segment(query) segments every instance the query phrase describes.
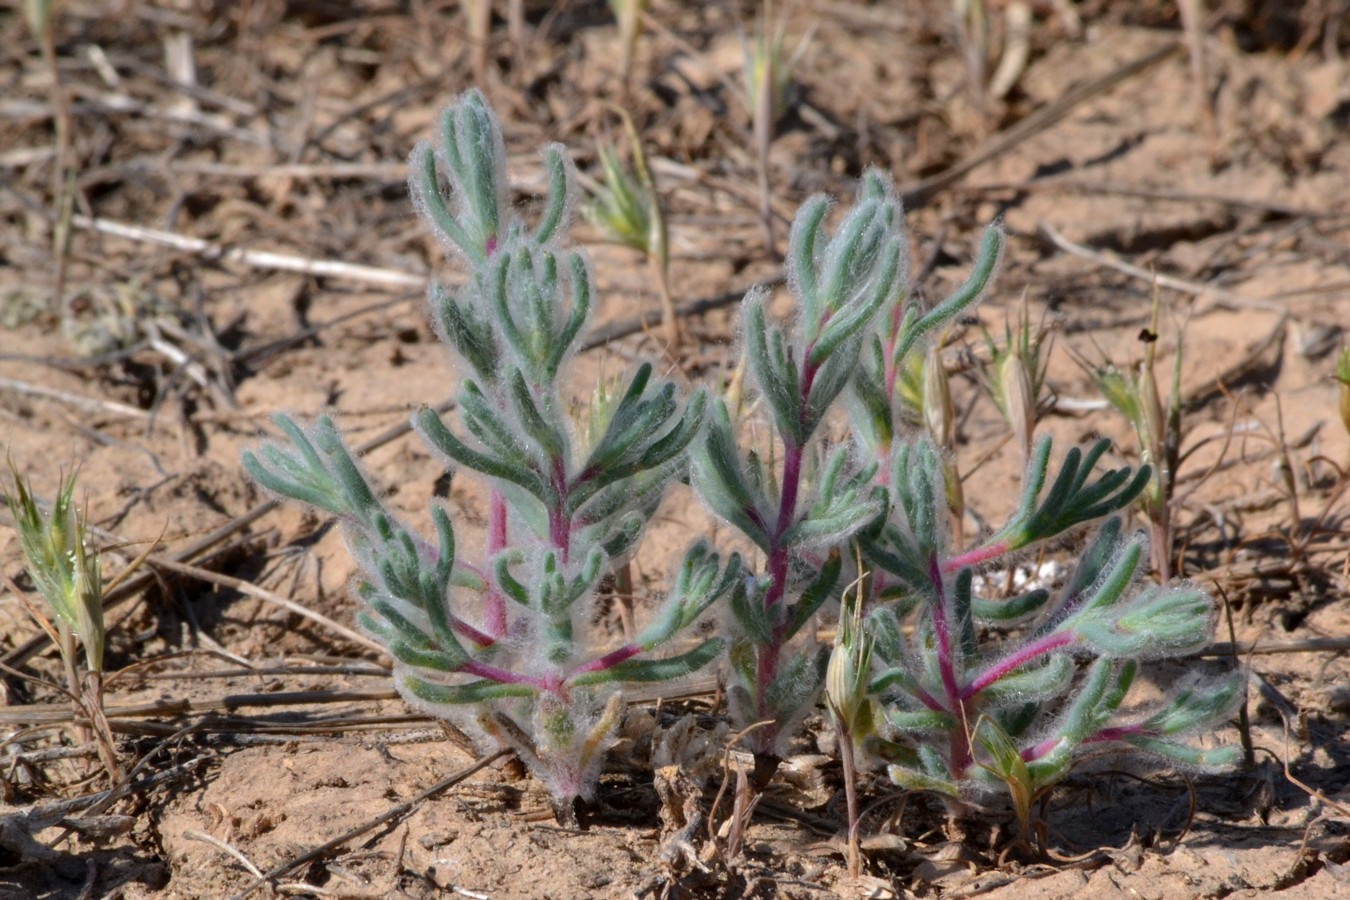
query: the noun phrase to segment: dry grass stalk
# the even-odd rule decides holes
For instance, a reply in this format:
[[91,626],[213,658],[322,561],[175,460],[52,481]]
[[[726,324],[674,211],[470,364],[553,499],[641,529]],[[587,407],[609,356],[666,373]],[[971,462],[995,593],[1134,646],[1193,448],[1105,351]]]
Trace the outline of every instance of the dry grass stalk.
[[461,9],[465,22],[465,32],[469,43],[471,68],[476,84],[485,84],[491,28],[491,0],[460,0]]
[[70,251],[71,219],[74,207],[76,166],[72,146],[73,120],[68,96],[62,80],[55,38],[54,7],[52,0],[25,0],[24,13],[29,29],[38,42],[44,62],[48,70],[50,97],[54,112],[53,120],[55,135],[55,164],[53,168],[51,195],[55,222],[52,247],[53,269],[52,292],[52,309],[64,318],[69,312],[66,307],[65,282]]

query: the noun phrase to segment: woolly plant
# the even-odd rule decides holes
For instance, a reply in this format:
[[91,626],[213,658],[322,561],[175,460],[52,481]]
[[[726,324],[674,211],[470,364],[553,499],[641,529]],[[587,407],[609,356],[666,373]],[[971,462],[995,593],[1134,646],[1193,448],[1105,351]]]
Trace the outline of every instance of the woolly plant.
[[723,559],[701,542],[689,549],[652,621],[631,642],[605,651],[587,639],[588,616],[602,577],[635,549],[667,486],[686,471],[686,450],[701,432],[708,401],[700,391],[681,404],[672,384],[655,378],[650,364],[640,366],[611,397],[601,385],[584,428],[570,421],[561,391],[592,309],[593,279],[586,256],[563,245],[570,217],[570,167],[559,145],[544,150],[549,193],[532,230],[509,206],[503,139],[498,122],[480,94],[471,90],[443,112],[437,144],[419,144],[410,160],[410,189],[420,218],[468,271],[467,284],[455,290],[435,282],[428,293],[436,332],[453,351],[462,379],[453,423],[426,407],[411,417],[418,435],[443,460],[484,480],[489,488],[487,534],[481,559],[458,557],[450,508],[431,504],[432,540],[425,539],[391,513],[326,416],[305,428],[283,416],[277,420],[289,439],[244,455],[244,467],[264,487],[337,516],[359,569],[360,625],[393,656],[397,689],[411,704],[457,723],[487,745],[511,747],[550,788],[562,809],[591,793],[622,708],[621,684],[679,678],[714,660],[724,641],[681,637],[711,604],[742,592],[739,556]]
[[[752,293],[742,304],[742,328],[751,377],[772,425],[771,441],[738,432],[724,403],[714,402],[706,440],[694,451],[694,482],[708,506],[761,551],[764,568],[729,605],[728,699],[734,725],[745,729],[762,778],[772,771],[801,718],[813,708],[825,674],[826,652],[801,636],[812,616],[836,598],[848,578],[842,562],[859,552],[866,591],[870,677],[845,680],[886,712],[863,729],[852,726],[850,740],[885,756],[897,784],[938,791],[959,806],[998,785],[1006,785],[1025,824],[1031,797],[1064,776],[1085,748],[1125,744],[1187,766],[1218,767],[1232,763],[1233,749],[1200,750],[1184,737],[1216,728],[1243,696],[1243,676],[1186,677],[1164,700],[1142,709],[1125,703],[1144,662],[1191,653],[1212,639],[1214,601],[1194,583],[1147,585],[1140,576],[1146,541],[1109,516],[1127,507],[1150,482],[1149,467],[1093,473],[1108,444],[1070,449],[1051,480],[1049,439],[1031,446],[1018,509],[1005,526],[965,552],[954,551],[947,517],[953,469],[948,453],[913,431],[912,380],[937,331],[973,309],[992,279],[1004,244],[1000,227],[987,228],[970,277],[943,300],[925,309],[909,291],[901,207],[881,174],[868,172],[855,203],[830,236],[823,229],[829,203],[817,197],[804,204],[793,226],[787,261],[788,287],[796,306],[789,322],[770,322],[763,293]],[[1055,593],[1041,589],[1008,599],[975,596],[974,573],[1106,519],[1066,585]],[[852,434],[846,439],[829,421],[835,407],[846,408]],[[861,708],[862,698],[830,695],[832,709]]]

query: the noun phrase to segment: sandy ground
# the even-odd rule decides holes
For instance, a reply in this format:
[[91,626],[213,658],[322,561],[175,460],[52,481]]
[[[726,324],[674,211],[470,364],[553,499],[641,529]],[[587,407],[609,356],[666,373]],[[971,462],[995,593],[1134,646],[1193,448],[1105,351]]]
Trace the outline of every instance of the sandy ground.
[[[111,604],[109,664],[112,719],[135,784],[96,818],[76,799],[103,789],[56,692],[19,676],[61,677],[59,663],[14,595],[0,595],[0,649],[5,652],[0,897],[235,897],[266,872],[402,804],[479,756],[396,698],[375,654],[323,625],[206,575],[240,578],[350,627],[352,565],[335,528],[293,505],[245,517],[267,499],[238,466],[277,412],[331,412],[357,444],[450,395],[457,378],[424,313],[423,284],[432,272],[453,277],[405,199],[404,161],[446,100],[477,82],[501,114],[522,204],[542,186],[536,148],[561,140],[589,173],[597,140],[621,133],[605,101],[627,105],[647,146],[670,222],[673,290],[689,340],[673,354],[661,347],[656,290],[642,257],[576,228],[600,275],[599,346],[578,360],[575,393],[642,358],[664,359],[677,379],[718,385],[735,364],[735,299],[779,272],[760,228],[755,155],[741,83],[744,19],[728,4],[653,2],[625,86],[615,26],[605,3],[527,4],[521,49],[498,18],[480,71],[457,3],[374,4],[60,3],[54,41],[60,88],[12,2],[0,21],[0,445],[45,497],[74,465],[112,572],[163,535],[155,556],[191,563],[207,575],[152,564],[155,575]],[[937,298],[963,278],[983,223],[1001,216],[1010,238],[1000,277],[978,320],[997,335],[1022,295],[1053,331],[1042,428],[1063,446],[1104,434],[1116,442],[1112,462],[1138,460],[1133,433],[1098,398],[1074,355],[1137,364],[1157,273],[1163,314],[1157,352],[1164,372],[1180,352],[1186,458],[1175,512],[1177,560],[1184,575],[1228,596],[1238,643],[1271,651],[1348,633],[1344,473],[1350,453],[1331,374],[1350,321],[1350,83],[1345,16],[1336,4],[1226,4],[1209,19],[1200,92],[1170,3],[1074,5],[1081,29],[1049,3],[1033,17],[1027,67],[1004,100],[978,103],[947,4],[844,1],[790,6],[786,46],[804,42],[768,161],[780,246],[794,206],[819,189],[845,197],[866,165],[889,170],[906,198],[918,289]],[[739,856],[708,858],[706,871],[657,859],[665,843],[648,744],[687,716],[711,737],[721,709],[706,680],[691,698],[634,706],[586,829],[558,828],[540,787],[506,759],[280,876],[269,889],[284,895],[359,897],[897,896],[1098,897],[1326,896],[1350,888],[1350,751],[1343,651],[1249,653],[1253,769],[1202,778],[1097,760],[1048,796],[1038,812],[1051,852],[1038,859],[1006,854],[1011,816],[997,808],[962,842],[943,834],[934,804],[866,774],[866,879],[849,883],[842,863],[843,782],[827,726],[817,716],[758,808]],[[955,378],[971,531],[1009,512],[1020,465],[998,413],[968,368]],[[487,503],[469,479],[450,479],[414,437],[401,436],[365,458],[396,509],[416,517],[434,492],[448,496],[465,546],[481,540]],[[640,611],[693,537],[726,538],[686,491],[669,498],[634,564]],[[56,304],[54,176],[63,157],[78,190]],[[954,335],[954,364],[984,352],[973,322]],[[19,578],[19,551],[0,513],[0,566]],[[295,259],[345,262],[368,268],[295,271]],[[69,106],[69,149],[58,156],[54,121]],[[599,609],[597,632],[619,627],[611,609]]]

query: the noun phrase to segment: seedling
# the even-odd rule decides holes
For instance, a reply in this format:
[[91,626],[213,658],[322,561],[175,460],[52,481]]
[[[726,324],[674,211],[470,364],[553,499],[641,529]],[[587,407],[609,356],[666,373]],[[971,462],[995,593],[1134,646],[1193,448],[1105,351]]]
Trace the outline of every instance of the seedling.
[[27,601],[23,592],[11,582],[10,587],[58,648],[66,672],[67,689],[78,718],[89,724],[103,766],[115,782],[121,775],[112,734],[103,713],[103,679],[106,636],[103,612],[103,583],[98,551],[89,546],[85,516],[72,502],[77,477],[64,478],[48,515],[41,512],[29,486],[10,460],[10,467],[15,492],[2,494],[12,516],[28,576],[45,601],[51,618]]
[[962,529],[965,510],[964,490],[955,452],[956,430],[955,409],[951,394],[949,379],[939,352],[938,341],[934,343],[923,360],[920,385],[922,417],[926,431],[940,451],[943,469],[946,500],[951,514],[951,537],[958,547],[963,539]]
[[602,233],[607,240],[641,251],[649,261],[662,303],[664,336],[669,346],[677,348],[682,338],[670,286],[670,258],[668,229],[654,179],[648,166],[640,137],[629,115],[621,109],[614,108],[623,121],[632,160],[632,171],[625,169],[614,146],[604,144],[597,150],[604,182],[591,189],[592,201],[583,206],[583,213]]
[[461,11],[464,18],[466,33],[471,50],[471,66],[475,80],[479,83],[484,83],[489,51],[489,43],[491,32],[491,0],[460,0]]
[[743,78],[749,108],[754,116],[761,107],[767,111],[767,124],[774,127],[787,109],[793,80],[792,72],[808,45],[809,36],[801,40],[790,55],[786,48],[786,16],[775,19],[772,0],[765,0],[756,21],[754,33],[744,49]]
[[77,163],[74,157],[74,119],[71,112],[69,95],[62,77],[57,51],[55,27],[55,12],[53,0],[25,0],[23,7],[24,17],[30,31],[39,44],[50,80],[50,97],[54,113],[53,117],[55,153],[51,192],[55,225],[53,231],[53,310],[58,312],[64,321],[74,316],[65,296],[66,273],[69,261],[76,190]]
[[1094,366],[1080,358],[1080,362],[1108,403],[1124,416],[1134,431],[1139,445],[1141,462],[1151,467],[1153,477],[1139,501],[1149,523],[1153,564],[1160,580],[1165,583],[1172,575],[1172,505],[1177,471],[1181,461],[1181,421],[1180,372],[1184,351],[1182,329],[1175,330],[1176,352],[1166,405],[1162,402],[1156,372],[1156,345],[1158,333],[1159,303],[1155,295],[1151,324],[1142,335],[1145,344],[1144,357],[1135,373],[1124,373],[1109,363]]
[[646,253],[651,250],[651,228],[652,206],[647,188],[636,175],[625,168],[613,144],[605,144],[596,148],[603,181],[592,190],[592,200],[583,207],[584,214],[601,232],[607,240]]
[[1063,30],[1071,36],[1077,36],[1083,25],[1069,0],[1030,3],[1026,0],[1002,0],[998,2],[983,0],[953,0],[952,7],[959,41],[966,59],[968,83],[975,104],[988,123],[992,114],[991,101],[1003,101],[1017,84],[1028,66],[1032,45],[1033,11],[1043,12],[1051,7]]
[[596,405],[585,447],[579,445],[560,389],[590,313],[594,283],[585,256],[561,245],[568,223],[570,173],[562,147],[551,146],[543,154],[550,190],[539,220],[531,231],[509,206],[501,128],[479,93],[470,90],[444,112],[438,142],[418,145],[410,161],[410,188],[421,219],[469,270],[468,284],[456,291],[434,283],[429,294],[433,321],[462,369],[456,429],[426,407],[412,417],[425,444],[448,462],[473,472],[491,487],[484,557],[471,562],[458,557],[449,508],[432,505],[433,540],[425,540],[390,513],[326,416],[307,428],[279,417],[288,440],[243,456],[252,477],[276,492],[338,516],[361,573],[357,591],[365,606],[358,621],[395,659],[395,684],[408,703],[452,720],[484,743],[513,748],[553,793],[561,819],[570,819],[573,798],[590,796],[622,707],[620,684],[681,678],[713,660],[723,648],[722,639],[684,640],[681,636],[714,602],[744,595],[739,556],[724,560],[700,541],[689,549],[653,621],[629,643],[610,649],[590,645],[584,632],[587,612],[603,575],[636,546],[666,487],[685,470],[686,450],[700,433],[708,402],[701,391],[680,405],[673,384],[654,379],[650,364],[637,368],[622,390]]
[[[423,441],[449,463],[479,475],[491,489],[483,558],[459,559],[448,507],[432,505],[433,540],[424,539],[391,514],[326,416],[307,427],[278,418],[287,440],[244,455],[245,468],[265,487],[338,516],[360,570],[361,624],[395,658],[395,683],[409,703],[454,720],[485,743],[513,748],[555,794],[561,819],[592,790],[622,708],[621,683],[680,678],[725,652],[728,710],[756,758],[755,780],[762,786],[828,677],[830,709],[847,741],[888,759],[895,782],[942,793],[959,815],[967,802],[1000,787],[1009,791],[1025,833],[1033,799],[1067,773],[1085,746],[1128,745],[1191,766],[1225,766],[1234,752],[1194,748],[1181,739],[1219,724],[1243,696],[1242,675],[1182,679],[1166,699],[1146,709],[1124,705],[1143,662],[1190,652],[1209,642],[1214,622],[1213,601],[1195,585],[1136,586],[1146,541],[1107,518],[1064,587],[995,601],[973,596],[973,570],[1106,518],[1135,500],[1153,477],[1149,466],[1092,474],[1108,444],[1068,451],[1052,481],[1048,438],[1032,447],[1019,507],[1003,528],[966,550],[952,551],[943,516],[946,477],[940,452],[929,439],[906,437],[900,379],[935,332],[975,304],[992,278],[1004,242],[1000,228],[986,229],[970,278],[928,310],[909,295],[902,212],[891,185],[876,171],[864,175],[857,201],[830,235],[823,229],[829,202],[817,196],[801,207],[789,238],[786,281],[797,306],[789,324],[770,323],[764,291],[751,291],[740,310],[749,372],[772,426],[772,440],[754,445],[733,423],[727,405],[696,391],[685,404],[643,364],[621,390],[596,392],[588,422],[574,427],[560,390],[591,308],[592,280],[585,258],[561,244],[568,225],[569,170],[561,147],[544,151],[550,190],[533,230],[508,205],[501,129],[480,95],[470,91],[444,113],[437,146],[420,145],[410,161],[412,195],[423,220],[470,272],[462,289],[430,288],[432,318],[463,372],[455,427],[425,407],[412,420]],[[652,622],[620,647],[593,646],[584,633],[585,613],[605,572],[633,551],[668,485],[685,473],[707,505],[762,553],[762,572],[699,541],[688,550]],[[840,591],[847,549],[857,546],[857,589],[834,656],[796,637]],[[727,635],[677,643],[684,631],[717,602],[726,605]],[[852,399],[852,440],[832,440],[829,419],[844,397]],[[930,383],[932,430],[942,434],[940,386]]]
[[[954,814],[999,783],[1007,787],[1025,831],[1031,799],[1065,776],[1084,747],[1123,743],[1188,767],[1223,767],[1237,760],[1236,748],[1203,750],[1182,742],[1185,736],[1216,728],[1230,715],[1244,695],[1241,673],[1210,679],[1187,677],[1162,701],[1145,710],[1123,705],[1143,661],[1192,653],[1211,641],[1215,619],[1215,603],[1197,586],[1188,583],[1158,586],[1139,581],[1147,539],[1123,534],[1120,518],[1109,518],[1082,555],[1067,584],[1054,594],[1042,588],[1002,601],[973,596],[973,566],[1002,558],[1126,507],[1147,485],[1151,476],[1147,465],[1135,473],[1124,467],[1089,478],[1108,443],[1102,440],[1086,452],[1070,449],[1047,491],[1050,439],[1041,438],[1029,464],[1019,507],[1004,528],[965,553],[950,554],[935,523],[941,510],[941,468],[934,448],[925,441],[903,447],[892,460],[891,503],[887,522],[859,537],[883,598],[892,601],[875,610],[868,622],[881,668],[871,688],[889,701],[886,717],[897,741],[889,746],[891,778],[905,787],[935,791],[951,800]],[[982,646],[980,631],[993,629],[1001,638]],[[1084,672],[1077,661],[1092,660]]]
[[835,725],[843,769],[848,817],[847,860],[850,877],[857,878],[861,873],[861,860],[858,839],[859,816],[856,787],[857,760],[862,746],[876,735],[880,713],[875,699],[868,690],[871,677],[873,637],[865,631],[863,616],[865,596],[860,577],[855,583],[857,590],[851,606],[843,610],[827,669],[825,687],[826,704]]
[[792,71],[807,46],[810,35],[804,37],[790,56],[785,52],[786,16],[774,22],[773,0],[764,0],[752,39],[747,43],[743,40],[743,77],[747,108],[750,112],[756,152],[760,195],[760,215],[767,248],[771,256],[777,253],[774,231],[769,180],[769,151],[777,124],[787,108],[792,79]]
[[952,537],[958,544],[962,538],[961,529],[965,511],[964,492],[955,452],[956,434],[956,412],[951,393],[950,381],[939,351],[943,340],[939,336],[923,355],[916,352],[909,353],[898,363],[893,374],[891,408],[901,431],[922,428],[941,451],[946,475],[946,492],[951,513]]
[[[751,292],[742,305],[742,324],[750,374],[770,413],[777,441],[754,452],[742,453],[725,404],[715,403],[707,438],[694,455],[693,483],[709,507],[757,546],[766,558],[765,572],[753,582],[742,603],[732,603],[727,691],[734,728],[765,721],[771,724],[751,731],[747,740],[757,760],[757,781],[765,782],[802,717],[811,709],[825,673],[826,653],[786,647],[836,591],[848,541],[883,516],[890,469],[883,464],[898,443],[906,408],[900,378],[925,335],[949,322],[978,298],[993,272],[1002,244],[1001,231],[987,231],[975,274],[947,300],[925,312],[907,296],[907,257],[901,208],[889,182],[873,170],[862,181],[858,201],[828,239],[822,230],[829,203],[823,196],[810,199],[799,211],[789,238],[786,281],[796,301],[796,312],[788,326],[768,324],[763,292]],[[857,448],[827,440],[823,423],[851,383],[856,400]]]

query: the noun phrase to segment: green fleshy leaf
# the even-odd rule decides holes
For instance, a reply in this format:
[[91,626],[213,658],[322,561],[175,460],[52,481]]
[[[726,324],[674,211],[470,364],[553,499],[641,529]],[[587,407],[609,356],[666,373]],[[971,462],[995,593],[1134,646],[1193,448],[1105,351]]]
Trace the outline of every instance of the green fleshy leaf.
[[1224,678],[1203,680],[1198,678],[1187,682],[1167,700],[1165,706],[1144,721],[1140,726],[1146,733],[1157,736],[1171,736],[1213,727],[1230,717],[1245,697],[1245,677],[1240,673],[1234,673]]
[[678,571],[673,588],[653,622],[638,635],[636,643],[645,649],[650,650],[670,639],[675,633],[691,625],[714,603],[719,601],[732,590],[745,591],[741,582],[742,560],[739,554],[734,553],[729,557],[725,570],[720,570],[720,556],[709,549],[707,543],[701,540],[690,547]]
[[1124,741],[1146,752],[1157,755],[1188,768],[1218,771],[1233,768],[1242,758],[1241,748],[1230,746],[1211,748],[1199,748],[1171,741],[1145,736],[1128,736]]
[[460,653],[448,652],[444,650],[419,648],[397,638],[388,643],[389,654],[402,663],[419,669],[450,673],[457,671],[464,661],[464,654]]
[[820,297],[816,278],[817,256],[817,245],[823,220],[830,206],[829,201],[822,195],[817,195],[806,201],[799,209],[792,226],[787,256],[789,284],[794,287],[794,293],[801,299],[803,315],[810,321],[818,321],[820,314]]
[[850,308],[843,310],[839,316],[832,318],[811,349],[808,364],[819,366],[838,349],[841,344],[857,335],[871,320],[896,290],[894,282],[899,267],[900,251],[898,243],[886,241],[877,270],[872,276],[875,280],[871,293]]
[[425,408],[414,415],[414,424],[429,444],[450,459],[486,475],[515,483],[542,501],[547,501],[549,492],[544,484],[534,472],[471,449],[452,433],[433,410]]
[[719,399],[714,403],[706,438],[693,454],[695,485],[700,495],[716,514],[730,522],[767,553],[770,544],[760,499],[752,489],[739,456],[725,403]]
[[758,589],[752,590],[747,589],[733,592],[729,601],[730,609],[733,619],[748,642],[757,647],[766,647],[772,644],[773,623],[771,619],[772,612],[764,607],[762,591]]
[[583,257],[577,253],[570,253],[567,258],[572,292],[569,318],[554,345],[547,361],[546,372],[550,379],[555,378],[567,354],[572,348],[590,314],[593,290],[592,277]]
[[801,400],[798,388],[800,377],[795,361],[791,359],[782,341],[782,333],[767,326],[761,297],[752,293],[744,302],[743,313],[745,323],[746,351],[749,357],[750,370],[768,404],[776,426],[785,439],[795,446],[801,447],[807,436],[803,427],[801,412]]
[[897,342],[893,359],[897,363],[905,357],[923,335],[952,321],[982,296],[997,269],[1004,245],[1004,235],[1000,225],[994,224],[986,228],[981,241],[980,250],[971,274],[949,297],[923,315],[901,329],[901,338]]
[[840,553],[836,549],[831,551],[815,577],[803,592],[800,598],[790,609],[783,640],[791,640],[832,595],[842,569],[842,561]]
[[398,678],[399,686],[417,699],[431,704],[461,705],[480,704],[511,697],[531,697],[537,692],[531,685],[499,683],[487,680],[478,680],[455,685],[446,685],[428,682],[411,675],[405,674]]
[[999,600],[987,600],[980,598],[973,599],[971,609],[973,616],[980,621],[1007,624],[1018,622],[1041,611],[1048,601],[1051,593],[1044,589],[1034,589],[1027,592],[1010,598]]
[[980,691],[977,698],[981,708],[993,709],[1008,704],[1027,701],[1042,703],[1063,693],[1072,683],[1076,668],[1071,657],[1066,654],[1055,654],[1035,665],[1021,667]]
[[794,719],[813,703],[823,685],[826,664],[828,659],[828,648],[822,648],[816,653],[805,652],[788,655],[785,660],[780,658],[780,670],[766,691],[765,706],[780,722]]
[[409,162],[409,190],[426,225],[436,234],[455,245],[471,260],[480,262],[481,253],[475,254],[468,236],[446,205],[441,190],[437,171],[435,154],[429,144],[421,143],[414,150]]
[[672,680],[684,677],[704,667],[722,652],[726,642],[719,638],[712,638],[705,641],[693,650],[672,657],[650,660],[631,659],[603,670],[592,672],[570,679],[569,683],[574,686],[582,686],[613,682],[651,682]]
[[433,317],[443,338],[454,347],[469,364],[480,379],[490,382],[496,379],[499,352],[490,327],[477,312],[471,304],[458,302],[452,293],[438,282],[433,282],[429,289],[429,301],[433,311]]
[[569,207],[570,182],[568,168],[568,159],[565,147],[559,144],[551,144],[544,150],[544,166],[548,183],[546,202],[534,235],[534,240],[541,245],[550,243],[560,230],[565,230],[567,211]]
[[895,729],[906,732],[946,732],[955,727],[952,716],[946,713],[930,710],[896,710],[890,709],[885,712],[886,721]]

